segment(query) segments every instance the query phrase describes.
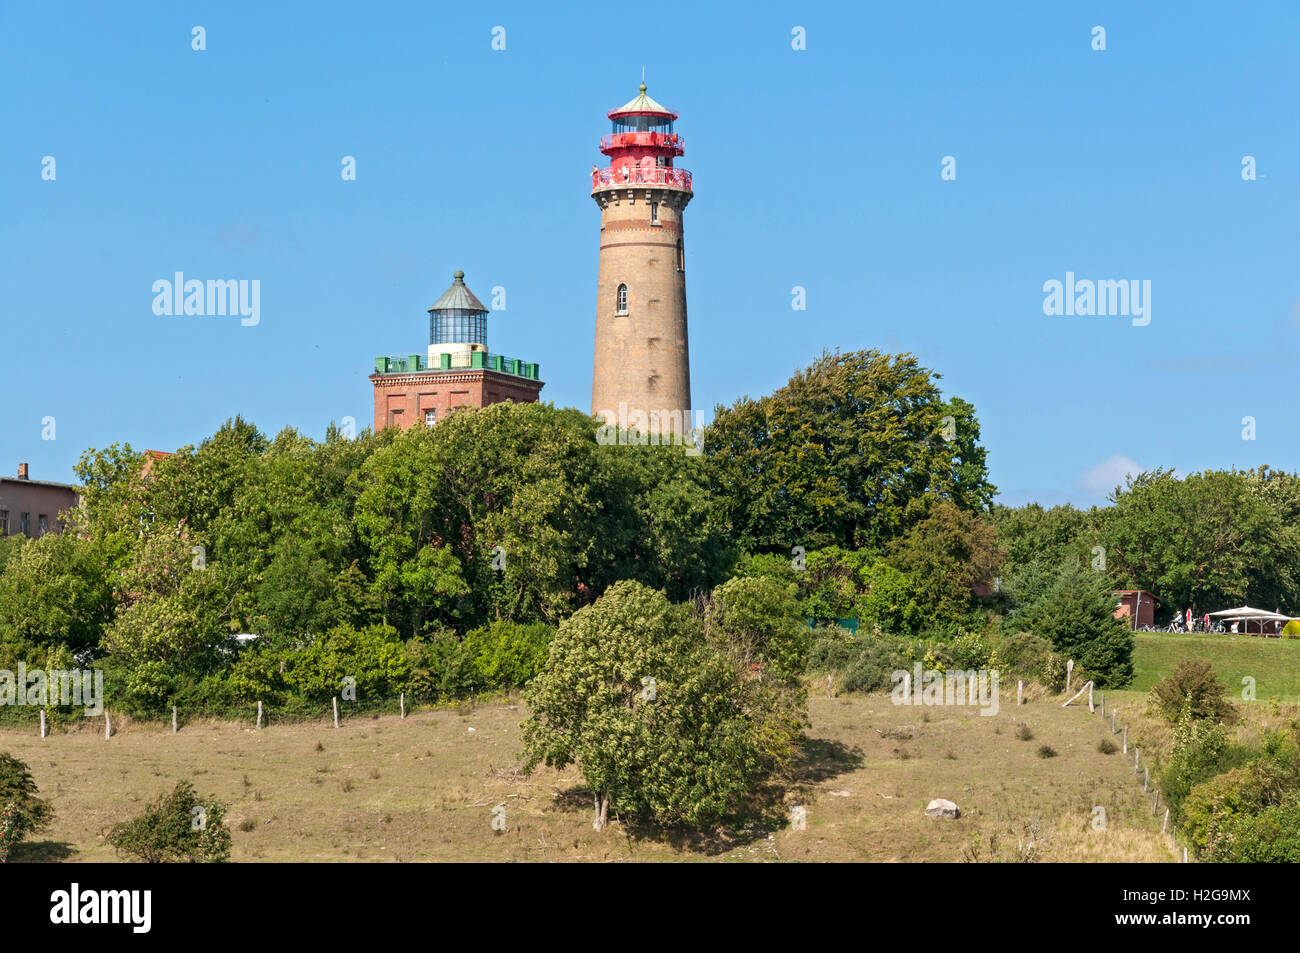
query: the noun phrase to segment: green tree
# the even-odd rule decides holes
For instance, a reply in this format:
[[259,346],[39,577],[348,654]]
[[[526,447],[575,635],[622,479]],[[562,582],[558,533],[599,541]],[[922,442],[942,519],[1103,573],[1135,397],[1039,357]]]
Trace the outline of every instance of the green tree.
[[7,857],[10,848],[28,836],[45,830],[53,820],[54,812],[49,803],[40,797],[38,788],[26,764],[8,753],[0,752],[0,810],[8,815],[4,823],[4,832],[0,842],[0,850]]
[[590,418],[573,411],[557,411],[548,405],[503,403],[458,411],[431,429],[416,425],[373,454],[361,470],[364,487],[355,510],[358,528],[371,553],[375,588],[393,622],[407,632],[416,631],[430,619],[458,620],[466,626],[495,619],[556,621],[572,610],[576,581],[589,559],[599,517],[591,497],[596,445]]
[[1106,565],[1130,588],[1151,589],[1166,607],[1191,607],[1194,613],[1280,596],[1277,572],[1268,583],[1255,566],[1296,567],[1295,533],[1283,526],[1279,511],[1271,506],[1243,474],[1218,471],[1191,474],[1181,479],[1168,470],[1157,470],[1132,477],[1113,495],[1114,507],[1106,522]]
[[1017,607],[1007,618],[1007,627],[1014,631],[1028,631],[1049,641],[1058,653],[1074,661],[1100,687],[1122,688],[1132,680],[1134,638],[1126,623],[1113,617],[1117,603],[1113,581],[1104,573],[1083,565],[1078,560],[1067,560],[1055,573],[1050,583],[1039,590],[1033,600]]
[[977,587],[991,587],[995,571],[1002,559],[1002,552],[996,548],[994,530],[980,514],[962,510],[948,500],[935,505],[929,515],[915,525],[889,547],[888,561],[908,576],[915,590],[917,604],[930,615],[929,623],[938,630],[953,630],[970,622],[977,607]]
[[725,520],[745,549],[788,552],[796,544],[811,550],[833,544],[852,548],[882,546],[925,517],[932,503],[945,498],[961,509],[986,508],[996,488],[989,484],[974,411],[966,401],[942,399],[933,374],[910,355],[887,355],[873,350],[824,355],[770,396],[754,400],[747,397],[717,412],[704,440],[712,487]]
[[36,651],[62,646],[73,652],[95,648],[101,630],[113,612],[110,587],[93,543],[79,538],[74,532],[47,534],[39,539],[26,541],[15,549],[0,573],[0,656],[13,660],[33,661]]
[[533,680],[526,693],[531,714],[523,726],[526,765],[530,770],[541,762],[557,769],[577,763],[594,795],[596,829],[604,829],[609,810],[638,813],[659,823],[703,825],[727,815],[748,792],[763,768],[763,747],[743,709],[737,675],[731,660],[705,639],[698,621],[685,606],[672,606],[663,594],[628,580],[614,585],[601,597],[563,622],[551,646],[546,669]]

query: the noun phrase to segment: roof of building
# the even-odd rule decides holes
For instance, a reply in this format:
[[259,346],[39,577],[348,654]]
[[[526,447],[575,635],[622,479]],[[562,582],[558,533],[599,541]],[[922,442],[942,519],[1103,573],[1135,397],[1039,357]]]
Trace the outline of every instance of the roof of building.
[[658,103],[646,94],[646,86],[643,82],[639,88],[639,95],[623,106],[608,113],[611,118],[618,115],[633,114],[649,114],[664,115],[676,117],[677,114]]
[[435,311],[456,309],[471,311],[487,312],[488,310],[465,284],[463,271],[457,270],[454,274],[453,284],[442,294],[428,310]]
[[35,486],[56,488],[70,491],[79,494],[82,490],[77,485],[53,481],[49,481],[29,479],[13,477],[0,477],[0,483],[4,483],[13,484],[19,486]]

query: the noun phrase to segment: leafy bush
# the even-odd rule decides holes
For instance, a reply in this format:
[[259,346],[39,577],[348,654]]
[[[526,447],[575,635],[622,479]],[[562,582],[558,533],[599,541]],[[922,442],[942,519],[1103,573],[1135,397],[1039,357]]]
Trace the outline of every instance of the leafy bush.
[[610,809],[637,814],[661,824],[684,823],[701,827],[733,813],[765,771],[768,753],[785,747],[761,735],[770,722],[755,722],[746,706],[745,673],[737,671],[731,657],[703,635],[703,626],[687,607],[671,605],[663,594],[626,580],[562,623],[551,645],[546,667],[527,687],[530,716],[523,725],[527,769],[544,762],[555,769],[577,763],[594,795],[596,829],[603,828]]
[[1242,746],[1232,744],[1223,725],[1203,720],[1193,720],[1188,715],[1175,724],[1173,752],[1160,770],[1161,788],[1176,825],[1184,821],[1183,805],[1193,788],[1205,781],[1242,764],[1250,757],[1250,751]]
[[912,661],[907,651],[908,644],[887,636],[861,631],[853,635],[835,625],[815,630],[809,668],[836,673],[845,692],[870,692],[889,691],[893,684],[892,676],[895,671],[911,668]]
[[704,621],[710,635],[728,641],[744,652],[766,674],[779,679],[795,679],[806,670],[811,637],[796,598],[796,588],[767,577],[733,579],[718,586],[705,606]]
[[1043,685],[1053,692],[1060,691],[1064,684],[1064,660],[1060,659],[1048,640],[1029,632],[1019,632],[1000,635],[993,642],[1001,677],[1008,680],[1013,678],[1036,682]]
[[374,625],[358,630],[348,624],[333,628],[299,652],[289,654],[283,677],[285,684],[307,698],[325,702],[339,693],[346,677],[355,680],[358,697],[391,697],[401,691],[409,674],[409,666],[396,630],[388,626]]
[[1235,719],[1236,711],[1226,697],[1227,687],[1216,679],[1209,661],[1202,659],[1186,658],[1181,660],[1172,672],[1153,687],[1152,693],[1157,710],[1171,724],[1176,723],[1184,712],[1193,720],[1204,719],[1229,723]]
[[108,842],[121,854],[134,857],[149,863],[170,862],[226,862],[230,857],[231,837],[224,824],[225,807],[213,798],[199,798],[189,781],[181,781],[171,793],[164,793],[154,800],[142,814],[132,820],[115,824],[108,834]]
[[7,753],[0,753],[0,809],[7,815],[0,836],[0,846],[6,857],[10,849],[26,837],[46,829],[54,816],[50,804],[38,796],[38,788],[26,764]]
[[471,660],[479,685],[489,688],[508,688],[525,686],[544,666],[555,630],[545,623],[523,624],[505,621],[497,621],[488,626],[473,630],[465,638],[465,651]]

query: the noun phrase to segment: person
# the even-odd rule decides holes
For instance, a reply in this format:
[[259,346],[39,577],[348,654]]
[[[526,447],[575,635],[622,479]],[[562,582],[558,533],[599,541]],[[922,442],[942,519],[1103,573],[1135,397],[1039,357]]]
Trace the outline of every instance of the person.
[[1208,633],[1211,631],[1211,623],[1209,615],[1207,611],[1203,618],[1204,631]]
[[1230,630],[1232,634],[1238,634],[1238,623],[1235,619],[1231,624],[1231,628]]

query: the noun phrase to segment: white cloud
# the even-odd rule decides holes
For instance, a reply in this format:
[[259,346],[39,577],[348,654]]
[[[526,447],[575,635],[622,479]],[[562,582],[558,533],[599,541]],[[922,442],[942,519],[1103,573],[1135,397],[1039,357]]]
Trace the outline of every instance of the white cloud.
[[1078,488],[1095,496],[1105,496],[1118,486],[1123,486],[1127,475],[1137,475],[1142,469],[1138,463],[1127,456],[1116,454],[1104,460],[1080,476],[1075,483]]

